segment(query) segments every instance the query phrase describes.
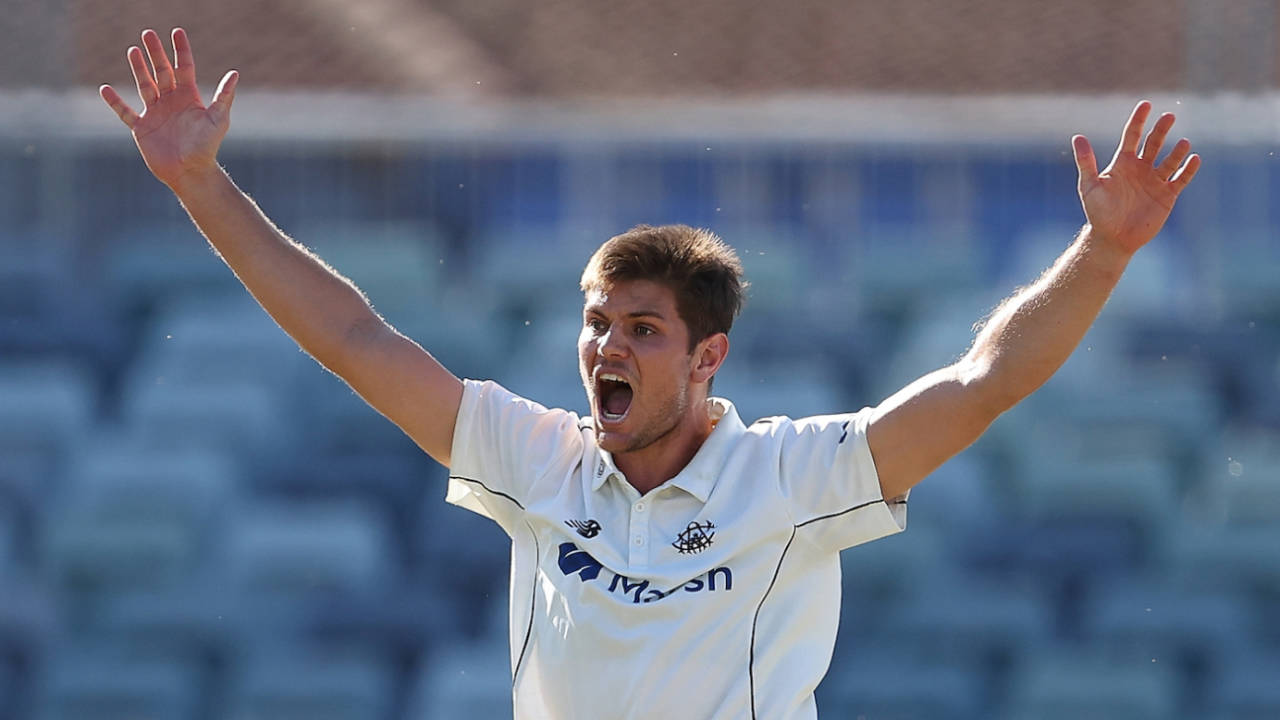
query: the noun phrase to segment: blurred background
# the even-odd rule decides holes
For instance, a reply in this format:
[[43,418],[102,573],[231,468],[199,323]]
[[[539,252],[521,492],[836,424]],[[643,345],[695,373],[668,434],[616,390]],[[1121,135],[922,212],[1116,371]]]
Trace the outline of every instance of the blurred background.
[[1082,224],[1068,137],[1084,131],[1105,159],[1137,98],[1174,112],[1206,162],[1161,235],[1139,255],[1079,352],[1049,384],[913,493],[909,532],[845,552],[844,613],[830,674],[817,693],[823,717],[883,719],[1280,718],[1280,255],[1273,238],[1279,195],[1280,14],[1273,0],[859,1],[287,0],[276,2],[8,0],[0,17],[0,720],[84,718],[413,720],[510,717],[505,536],[494,526],[444,502],[445,472],[292,343],[253,303],[142,164],[128,134],[95,93],[104,81],[133,97],[124,51],[144,27],[189,29],[206,95],[229,67],[243,74],[223,164],[283,228],[355,280],[388,319],[464,377],[493,378],[543,403],[584,410],[574,348],[581,310],[576,275],[598,243],[638,222],[708,225],[740,250],[753,286],[716,391],[735,400],[745,417],[857,410],[966,351],[973,323],[1050,263]]

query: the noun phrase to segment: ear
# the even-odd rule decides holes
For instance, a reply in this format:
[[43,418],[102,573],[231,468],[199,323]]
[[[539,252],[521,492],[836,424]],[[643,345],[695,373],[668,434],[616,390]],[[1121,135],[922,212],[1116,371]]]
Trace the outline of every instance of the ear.
[[727,357],[729,350],[729,341],[726,333],[715,333],[700,341],[694,349],[691,373],[691,381],[699,383],[709,382]]

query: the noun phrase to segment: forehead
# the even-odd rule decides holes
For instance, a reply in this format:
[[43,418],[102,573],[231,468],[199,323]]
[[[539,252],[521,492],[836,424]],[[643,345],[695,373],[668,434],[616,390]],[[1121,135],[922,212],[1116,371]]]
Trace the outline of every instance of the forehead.
[[675,294],[668,286],[649,280],[638,279],[611,281],[585,292],[584,310],[606,313],[641,313],[658,315],[665,318],[674,319],[678,316]]

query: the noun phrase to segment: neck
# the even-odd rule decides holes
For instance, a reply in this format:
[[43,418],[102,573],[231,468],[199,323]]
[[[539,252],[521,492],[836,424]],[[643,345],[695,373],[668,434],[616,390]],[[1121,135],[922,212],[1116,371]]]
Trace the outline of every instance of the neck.
[[688,465],[711,433],[714,427],[708,411],[708,404],[705,399],[698,402],[672,430],[656,441],[641,449],[612,455],[615,464],[634,488],[643,495],[675,476]]

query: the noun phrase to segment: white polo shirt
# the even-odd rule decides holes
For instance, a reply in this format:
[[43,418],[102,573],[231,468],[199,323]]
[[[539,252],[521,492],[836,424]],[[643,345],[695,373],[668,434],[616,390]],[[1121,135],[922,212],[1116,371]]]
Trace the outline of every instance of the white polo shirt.
[[513,539],[510,597],[510,635],[515,715],[518,720],[593,720],[673,718],[684,720],[796,719],[817,717],[813,692],[829,666],[837,628],[841,587],[838,551],[905,529],[906,503],[884,503],[865,434],[870,411],[799,419],[768,418],[745,427],[729,401],[711,399],[714,431],[682,472],[643,497],[624,480],[608,453],[596,447],[592,421],[565,410],[547,409],[494,384],[467,380],[456,424],[447,500],[495,520]]

